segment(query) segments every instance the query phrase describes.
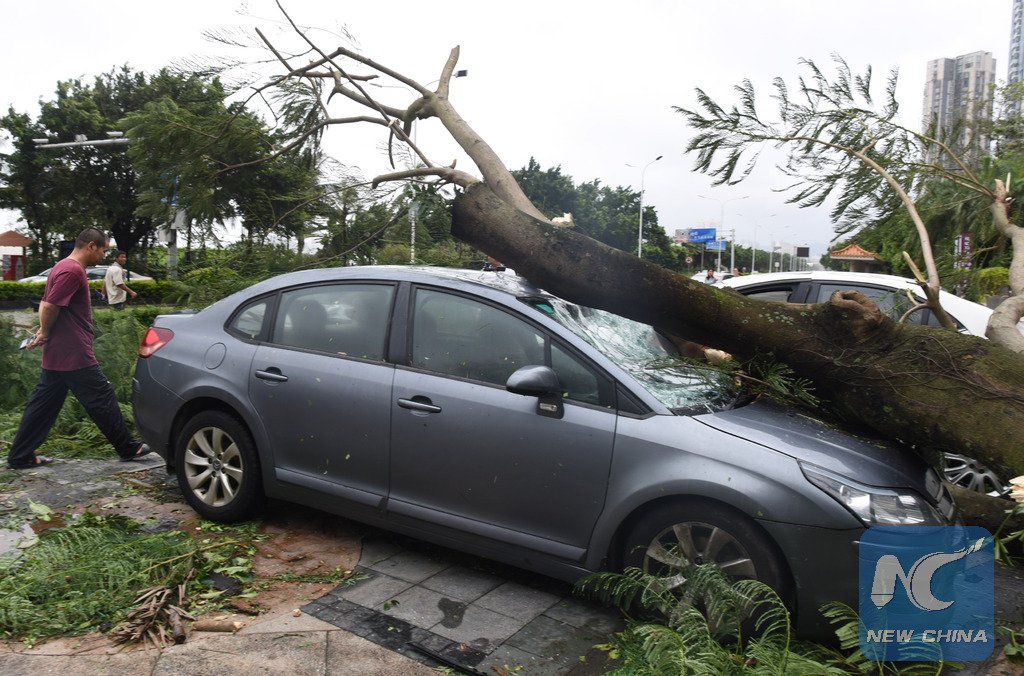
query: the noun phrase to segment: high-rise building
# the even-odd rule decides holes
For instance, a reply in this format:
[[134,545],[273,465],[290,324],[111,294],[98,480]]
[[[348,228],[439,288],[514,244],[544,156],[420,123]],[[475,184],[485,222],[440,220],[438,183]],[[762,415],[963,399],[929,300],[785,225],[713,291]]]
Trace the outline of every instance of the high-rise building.
[[[944,58],[928,61],[923,106],[923,129],[928,130],[933,122],[937,123],[939,134],[961,149],[986,149],[987,139],[975,133],[971,123],[983,120],[991,120],[995,78],[996,61],[990,52],[979,51],[954,58]],[[956,139],[949,138],[950,132],[958,125],[959,131]]]
[[1011,23],[1007,83],[1024,82],[1024,0],[1013,0]]

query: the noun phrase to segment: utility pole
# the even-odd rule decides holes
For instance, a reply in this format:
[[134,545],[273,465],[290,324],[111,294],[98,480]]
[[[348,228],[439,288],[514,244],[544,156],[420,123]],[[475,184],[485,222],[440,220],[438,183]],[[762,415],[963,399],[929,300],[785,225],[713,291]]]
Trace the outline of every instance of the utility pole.
[[410,244],[410,265],[415,265],[416,226],[419,209],[419,205],[414,199],[410,204],[408,213],[409,215],[411,229]]

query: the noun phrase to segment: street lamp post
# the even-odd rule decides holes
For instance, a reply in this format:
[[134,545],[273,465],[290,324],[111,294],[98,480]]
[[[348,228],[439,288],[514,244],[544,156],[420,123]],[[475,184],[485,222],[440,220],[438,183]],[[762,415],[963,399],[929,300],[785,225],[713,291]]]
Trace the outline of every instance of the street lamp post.
[[[756,248],[757,230],[759,226],[759,219],[754,219],[754,233],[751,245],[752,252],[750,273],[756,272]],[[778,214],[771,214],[766,217],[769,218],[773,218]],[[768,272],[771,272],[770,263],[769,261],[769,267]],[[737,214],[738,216],[743,217],[743,214]]]
[[[719,228],[724,234],[724,210],[725,204],[731,201],[737,201],[746,199],[750,196],[744,196],[729,198],[724,200],[717,198],[700,195],[696,195],[701,198],[719,202],[720,206],[720,211]],[[730,267],[730,271],[735,268],[735,237],[733,232],[731,244]],[[720,268],[720,261],[721,253],[719,249],[718,265]]]
[[[638,234],[638,258],[642,257],[642,240],[643,218],[643,207],[644,185],[645,174],[650,165],[662,159],[663,155],[659,155],[644,166],[641,173],[640,208]],[[632,168],[636,168],[636,165],[626,164]]]

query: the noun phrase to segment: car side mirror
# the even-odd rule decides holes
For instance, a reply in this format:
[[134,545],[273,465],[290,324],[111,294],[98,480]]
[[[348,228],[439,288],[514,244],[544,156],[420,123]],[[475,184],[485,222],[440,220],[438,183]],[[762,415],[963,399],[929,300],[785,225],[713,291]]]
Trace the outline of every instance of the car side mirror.
[[564,409],[561,393],[561,385],[557,375],[550,367],[534,365],[522,367],[514,372],[508,379],[506,385],[506,390],[515,394],[538,397],[537,413],[542,416],[560,419],[564,416]]

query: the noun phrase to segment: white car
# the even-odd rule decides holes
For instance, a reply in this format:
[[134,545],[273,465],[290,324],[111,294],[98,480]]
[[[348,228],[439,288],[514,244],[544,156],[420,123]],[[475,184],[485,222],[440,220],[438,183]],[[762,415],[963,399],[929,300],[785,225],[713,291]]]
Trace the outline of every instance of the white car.
[[[764,300],[795,303],[822,303],[827,301],[836,290],[856,290],[869,297],[893,319],[897,320],[916,303],[925,301],[920,287],[914,280],[891,275],[834,271],[804,271],[745,275],[724,280],[717,286],[734,289],[746,296]],[[940,302],[961,332],[983,337],[992,311],[987,307],[940,290]],[[925,309],[914,313],[907,322],[937,326],[938,322],[930,310]],[[907,294],[908,290],[916,300],[913,304]]]
[[[101,265],[97,266],[91,266],[86,268],[87,277],[89,281],[99,281],[105,279],[105,274],[109,266],[107,265]],[[46,282],[52,268],[49,268],[36,275],[25,277],[19,280],[21,282]],[[148,276],[129,271],[126,276],[129,281],[152,281],[153,278]]]
[[[924,300],[920,287],[914,280],[890,275],[833,271],[807,271],[758,274],[734,277],[723,281],[716,285],[722,288],[731,288],[746,296],[768,301],[799,303],[820,303],[828,301],[834,292],[840,290],[856,290],[871,298],[884,311],[896,321],[915,304]],[[947,480],[956,485],[992,496],[1006,496],[1009,488],[997,474],[972,457],[951,453],[945,455],[944,473]],[[962,332],[983,337],[992,309],[940,290],[940,302]],[[907,322],[939,326],[938,321],[930,310],[925,309],[914,313]],[[913,304],[907,294],[908,290],[915,299]]]

